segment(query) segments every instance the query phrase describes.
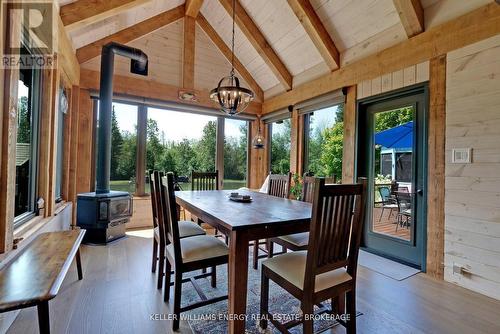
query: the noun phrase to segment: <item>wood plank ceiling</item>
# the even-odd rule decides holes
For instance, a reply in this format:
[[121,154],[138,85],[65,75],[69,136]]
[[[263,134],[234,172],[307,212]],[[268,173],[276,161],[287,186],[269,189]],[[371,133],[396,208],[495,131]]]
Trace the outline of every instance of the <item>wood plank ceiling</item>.
[[[464,14],[494,0],[470,0],[466,1],[446,0],[365,0],[361,1],[343,0],[237,0],[235,54],[235,66],[244,86],[253,89],[260,101],[285,92],[299,85],[385,49],[420,33],[427,29]],[[179,87],[207,90],[216,86],[220,78],[229,73],[232,22],[231,18],[232,0],[150,0],[60,0],[62,20],[66,27],[83,68],[99,71],[100,64],[99,49],[103,42],[113,39],[144,50],[150,58],[150,80]],[[115,73],[130,76],[128,62],[118,57]],[[184,28],[186,20],[190,24]],[[194,50],[194,56],[188,56]]]

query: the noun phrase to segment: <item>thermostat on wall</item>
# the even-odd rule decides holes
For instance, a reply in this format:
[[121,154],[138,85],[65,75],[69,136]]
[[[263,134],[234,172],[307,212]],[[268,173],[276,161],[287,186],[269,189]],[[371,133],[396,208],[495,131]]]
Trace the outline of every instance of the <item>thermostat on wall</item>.
[[452,149],[452,163],[463,164],[472,162],[472,149],[470,148],[455,148],[457,149]]

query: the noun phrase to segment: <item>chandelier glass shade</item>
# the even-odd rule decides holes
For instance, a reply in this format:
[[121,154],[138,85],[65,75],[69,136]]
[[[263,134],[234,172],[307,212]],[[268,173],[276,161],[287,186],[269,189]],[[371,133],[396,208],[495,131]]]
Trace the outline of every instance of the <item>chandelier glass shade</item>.
[[256,149],[263,149],[265,146],[265,139],[262,134],[261,131],[260,122],[260,118],[258,121],[259,126],[258,127],[258,131],[256,135],[252,140],[252,146]]
[[219,81],[218,86],[210,91],[210,99],[219,105],[222,111],[230,115],[234,115],[240,113],[245,110],[254,98],[254,94],[251,90],[241,87],[238,77],[235,76],[234,65],[234,47],[235,25],[235,7],[236,5],[235,0],[233,0],[232,15],[232,36],[231,71],[229,76],[224,77]]

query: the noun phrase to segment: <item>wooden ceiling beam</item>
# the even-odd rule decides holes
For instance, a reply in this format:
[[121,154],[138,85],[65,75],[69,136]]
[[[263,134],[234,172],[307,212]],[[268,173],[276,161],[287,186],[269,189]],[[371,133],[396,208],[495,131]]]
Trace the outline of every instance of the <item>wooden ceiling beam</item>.
[[[216,46],[219,50],[230,63],[231,61],[232,53],[230,48],[226,44],[202,14],[199,14],[197,18],[197,22]],[[234,60],[234,65],[236,70],[248,84],[256,96],[259,101],[263,101],[263,91],[250,73],[235,55]]]
[[447,53],[451,51],[500,34],[500,6],[496,3],[490,3],[464,15],[432,28],[412,38],[325,75],[296,87],[290,91],[268,99],[263,104],[263,113],[269,113],[321,95],[343,87],[351,86],[364,81],[420,63]]
[[[113,86],[113,93],[130,96],[147,98],[155,100],[195,105],[209,108],[216,109],[214,102],[209,97],[209,92],[206,90],[194,90],[197,99],[195,102],[191,102],[179,99],[179,93],[183,88],[163,83],[156,82],[149,79],[142,79],[134,77],[119,75],[114,75]],[[98,91],[100,86],[100,76],[99,72],[86,69],[81,69],[80,88]],[[260,114],[262,103],[253,101],[244,112],[251,114]]]
[[64,25],[68,31],[84,27],[94,23],[119,14],[127,10],[145,3],[151,0],[81,0],[65,5],[60,8],[60,16]]
[[186,16],[189,16],[195,18],[197,17],[200,11],[201,7],[203,3],[203,0],[186,0],[185,7],[185,12]]
[[402,24],[407,34],[408,38],[410,38],[423,32],[425,28],[424,23],[424,10],[421,4],[420,0],[392,0],[396,8]]
[[193,17],[185,16],[184,21],[184,27],[183,60],[183,87],[187,89],[194,89],[194,79],[195,75],[194,71],[195,53],[195,35],[196,21]]
[[[235,15],[235,19],[236,23],[259,54],[264,60],[286,90],[290,90],[292,86],[293,77],[266,39],[260,30],[245,10],[238,1],[235,1],[236,6]],[[232,15],[232,0],[219,0],[231,17]]]
[[180,6],[157,15],[151,18],[138,23],[132,26],[122,30],[116,33],[103,38],[97,41],[77,49],[76,53],[79,62],[83,63],[91,59],[100,55],[101,53],[102,46],[110,42],[115,42],[123,44],[126,44],[147,34],[159,29],[184,17],[184,5],[180,5]]
[[340,59],[339,52],[334,43],[331,37],[325,28],[314,9],[308,0],[288,0],[289,5],[303,26],[309,36],[321,55],[330,70],[334,70],[340,67]]

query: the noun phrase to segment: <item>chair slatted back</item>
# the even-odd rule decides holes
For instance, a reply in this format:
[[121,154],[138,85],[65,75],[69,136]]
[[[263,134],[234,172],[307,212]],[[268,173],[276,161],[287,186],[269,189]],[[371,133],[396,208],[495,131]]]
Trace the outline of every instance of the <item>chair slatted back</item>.
[[192,190],[202,191],[207,190],[219,190],[219,175],[218,171],[212,172],[200,172],[192,171],[191,178],[192,186]]
[[153,171],[150,177],[150,185],[151,199],[153,214],[153,221],[154,227],[158,227],[160,240],[163,241],[165,240],[165,222],[163,213],[161,209],[161,201],[162,203],[160,186],[161,184],[161,179],[163,176],[163,172]]
[[274,196],[288,199],[290,195],[291,174],[290,172],[284,175],[274,174],[270,174],[269,177],[268,194]]
[[180,245],[180,236],[178,222],[177,206],[175,196],[175,178],[173,172],[168,172],[161,180],[161,196],[162,200],[161,203],[162,211],[165,217],[166,237],[168,241],[173,244],[174,252],[174,260],[176,264],[182,264],[182,259]]
[[[314,187],[316,178],[312,176],[306,176],[306,174],[303,178],[302,187],[301,200],[305,202],[312,203],[314,195]],[[331,177],[325,178],[325,184],[336,184],[336,179],[334,175],[333,177]]]
[[309,247],[305,274],[305,288],[314,290],[315,275],[343,267],[347,267],[347,271],[354,279],[356,274],[357,261],[362,231],[366,192],[366,182],[364,178],[361,184],[325,185],[325,178],[317,178],[315,182],[312,217],[309,240]]

